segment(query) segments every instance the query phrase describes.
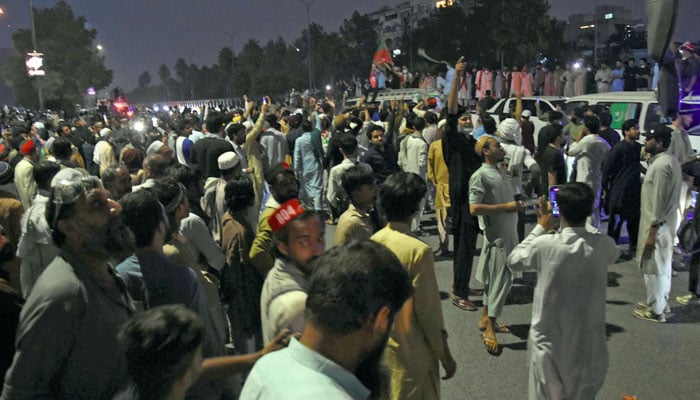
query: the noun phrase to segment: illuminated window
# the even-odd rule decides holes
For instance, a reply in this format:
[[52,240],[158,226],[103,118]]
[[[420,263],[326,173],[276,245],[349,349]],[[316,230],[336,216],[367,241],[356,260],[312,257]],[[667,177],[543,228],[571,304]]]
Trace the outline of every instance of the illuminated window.
[[614,18],[613,13],[606,13],[604,17],[605,20],[609,20]]

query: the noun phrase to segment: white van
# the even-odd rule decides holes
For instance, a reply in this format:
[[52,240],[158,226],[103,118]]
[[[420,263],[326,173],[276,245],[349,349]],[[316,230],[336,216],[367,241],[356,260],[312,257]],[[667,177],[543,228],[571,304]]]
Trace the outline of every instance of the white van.
[[[603,106],[609,110],[613,117],[612,127],[620,132],[621,125],[625,120],[633,118],[639,121],[640,130],[643,134],[654,126],[661,124],[668,125],[673,122],[664,117],[661,107],[658,102],[655,92],[649,91],[642,92],[613,92],[583,95],[570,98],[566,103],[566,112],[569,113],[576,108],[591,105]],[[700,148],[700,96],[690,96],[681,100],[681,109],[694,109],[694,120],[688,131],[693,149],[697,152]],[[640,136],[640,142],[643,142],[644,138]]]

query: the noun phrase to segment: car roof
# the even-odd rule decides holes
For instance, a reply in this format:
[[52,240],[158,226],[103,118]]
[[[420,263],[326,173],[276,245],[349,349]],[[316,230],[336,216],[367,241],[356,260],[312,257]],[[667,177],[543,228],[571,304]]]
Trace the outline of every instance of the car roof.
[[657,98],[655,92],[651,91],[639,91],[635,92],[611,92],[591,94],[582,95],[569,98],[566,102],[587,101],[594,101],[598,102],[615,101],[630,102],[649,101],[656,102]]

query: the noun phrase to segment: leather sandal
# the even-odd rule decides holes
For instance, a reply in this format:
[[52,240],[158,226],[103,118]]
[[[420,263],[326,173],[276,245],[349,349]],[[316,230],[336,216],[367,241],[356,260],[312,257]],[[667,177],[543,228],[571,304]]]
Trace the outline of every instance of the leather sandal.
[[495,338],[488,337],[484,335],[482,335],[482,340],[486,348],[488,353],[492,355],[499,355],[499,350],[500,350],[498,342]]
[[477,309],[476,305],[470,301],[466,299],[461,298],[457,296],[453,296],[452,299],[452,303],[459,308],[466,311],[476,311]]

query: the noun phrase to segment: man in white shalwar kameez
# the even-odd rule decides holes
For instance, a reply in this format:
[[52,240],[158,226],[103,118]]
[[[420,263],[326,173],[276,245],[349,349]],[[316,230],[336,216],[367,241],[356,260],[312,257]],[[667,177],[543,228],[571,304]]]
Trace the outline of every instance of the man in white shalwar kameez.
[[541,197],[538,218],[538,224],[524,241],[517,246],[508,257],[509,267],[515,271],[531,270],[539,272],[534,295],[531,327],[529,335],[529,399],[569,399],[594,399],[604,382],[609,362],[605,326],[606,291],[608,266],[618,258],[619,250],[612,238],[595,230],[585,222],[593,211],[594,195],[590,187],[582,183],[568,183],[561,188],[557,196],[560,212],[560,231],[550,235],[546,233],[553,228],[555,221],[545,199]]
[[640,221],[637,246],[637,260],[640,264],[646,288],[646,301],[639,304],[633,313],[635,317],[657,322],[665,322],[665,313],[671,286],[673,246],[676,226],[678,222],[677,210],[683,183],[680,165],[677,159],[667,151],[671,143],[672,129],[664,125],[645,134],[645,152],[652,156],[648,161],[649,166],[643,180],[641,196],[642,200]]
[[505,152],[496,138],[484,135],[478,140],[474,150],[483,157],[484,163],[471,177],[469,183],[469,201],[470,213],[477,216],[484,235],[481,253],[475,277],[484,284],[483,300],[484,308],[478,327],[483,331],[482,340],[489,353],[498,354],[499,348],[495,333],[510,333],[509,329],[495,322],[500,315],[512,285],[512,275],[506,264],[506,258],[510,252],[518,243],[517,226],[518,213],[525,208],[526,202],[516,201],[506,172],[499,168],[499,164],[504,161]]

